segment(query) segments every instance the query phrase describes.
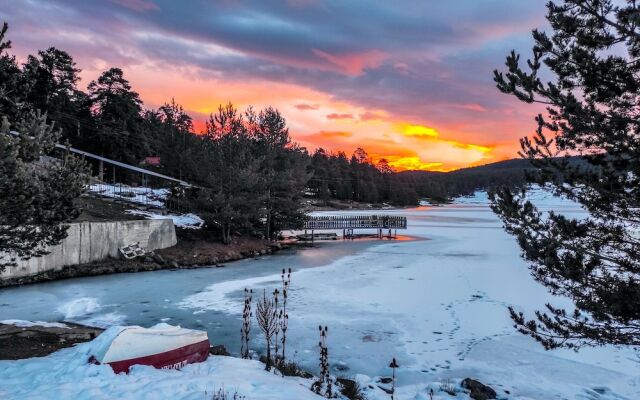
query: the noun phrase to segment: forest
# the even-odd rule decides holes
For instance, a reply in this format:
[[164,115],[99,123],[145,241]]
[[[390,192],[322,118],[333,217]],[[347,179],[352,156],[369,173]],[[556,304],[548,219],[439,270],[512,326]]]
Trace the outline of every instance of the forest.
[[[245,229],[261,232],[266,237],[273,237],[281,226],[296,227],[303,221],[302,198],[311,196],[328,203],[331,199],[398,206],[416,205],[422,197],[442,203],[454,196],[471,193],[478,188],[523,182],[527,164],[517,161],[461,170],[448,173],[419,171],[395,172],[384,159],[374,164],[364,149],[358,148],[350,155],[343,152],[329,152],[321,148],[310,151],[293,141],[284,116],[275,108],[240,110],[230,103],[219,107],[207,120],[204,131],[195,133],[193,121],[180,104],[171,99],[157,109],[147,108],[120,68],[108,68],[83,89],[80,85],[80,70],[70,53],[54,47],[38,51],[21,63],[10,53],[11,42],[5,38],[9,27],[4,23],[0,38],[0,113],[12,126],[38,112],[47,117],[45,121],[61,132],[60,140],[76,148],[136,166],[148,157],[159,157],[159,164],[147,167],[160,173],[186,181],[200,189],[178,199],[204,218],[208,227],[222,233],[222,241],[229,242],[232,230]],[[94,177],[102,174],[92,165]],[[120,176],[118,181],[127,183],[127,176]]]

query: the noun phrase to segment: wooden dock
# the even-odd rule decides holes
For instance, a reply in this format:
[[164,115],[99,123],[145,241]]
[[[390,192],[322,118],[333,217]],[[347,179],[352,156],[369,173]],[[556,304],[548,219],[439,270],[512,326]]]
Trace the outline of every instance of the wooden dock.
[[[342,215],[338,216],[310,216],[304,224],[305,236],[309,236],[306,231],[311,230],[311,240],[313,241],[315,236],[314,233],[317,230],[343,230],[343,239],[353,239],[355,236],[354,231],[360,229],[377,229],[379,239],[386,238],[397,238],[397,229],[407,229],[407,218],[403,216],[375,215]],[[384,231],[388,231],[388,235],[384,235]]]

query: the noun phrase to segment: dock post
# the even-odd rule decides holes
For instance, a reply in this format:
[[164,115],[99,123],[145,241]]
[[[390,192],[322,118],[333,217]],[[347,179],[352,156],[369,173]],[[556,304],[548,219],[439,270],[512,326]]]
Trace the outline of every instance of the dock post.
[[343,240],[347,239],[346,238],[346,231],[347,230],[343,229]]
[[312,230],[311,233],[311,239],[313,245],[314,242],[314,230]]

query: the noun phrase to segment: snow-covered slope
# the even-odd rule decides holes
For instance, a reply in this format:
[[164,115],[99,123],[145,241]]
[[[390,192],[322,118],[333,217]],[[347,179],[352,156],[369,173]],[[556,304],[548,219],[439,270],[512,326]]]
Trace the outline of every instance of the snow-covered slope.
[[113,184],[101,183],[99,184],[93,184],[89,185],[88,190],[92,194],[140,204],[158,207],[164,207],[167,199],[170,193],[170,190],[165,188],[155,189],[144,187],[134,187],[122,184]]
[[170,213],[166,214],[162,214],[155,212],[146,211],[140,210],[127,210],[126,212],[133,215],[138,215],[146,217],[148,219],[172,219],[175,227],[186,229],[200,229],[204,225],[204,221],[197,215],[192,213],[182,214],[174,214]]
[[88,358],[120,331],[120,327],[111,327],[94,341],[59,351],[47,357],[15,361],[0,361],[0,399],[59,400],[68,399],[79,400],[120,399],[143,400],[147,399],[194,400],[211,399],[213,394],[222,388],[232,394],[236,391],[247,399],[284,400],[312,400],[321,398],[309,391],[310,381],[297,378],[284,378],[264,371],[264,365],[257,361],[245,360],[230,357],[212,356],[206,362],[188,365],[181,370],[160,370],[144,366],[134,366],[129,375],[113,373],[109,366],[88,364]]

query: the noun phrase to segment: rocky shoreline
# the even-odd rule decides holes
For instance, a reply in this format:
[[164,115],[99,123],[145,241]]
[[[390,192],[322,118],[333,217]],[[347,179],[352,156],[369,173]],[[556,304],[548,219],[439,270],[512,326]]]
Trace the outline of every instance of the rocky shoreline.
[[155,251],[146,256],[131,260],[121,259],[108,259],[87,264],[67,266],[59,270],[49,271],[34,275],[0,280],[0,288],[54,281],[73,278],[95,276],[122,273],[130,273],[161,270],[173,270],[212,267],[224,267],[223,263],[249,258],[253,258],[272,254],[281,250],[291,248],[289,244],[274,243],[264,240],[240,237],[235,239],[233,243],[226,245],[199,239],[195,240],[179,239],[178,244],[170,248]]
[[0,347],[0,360],[15,360],[36,357],[43,357],[61,349],[74,346],[74,345],[92,340],[98,336],[104,329],[90,327],[66,322],[60,326],[51,326],[54,324],[49,324],[45,326],[35,323],[22,326],[18,323],[0,323],[0,342],[3,344]]

